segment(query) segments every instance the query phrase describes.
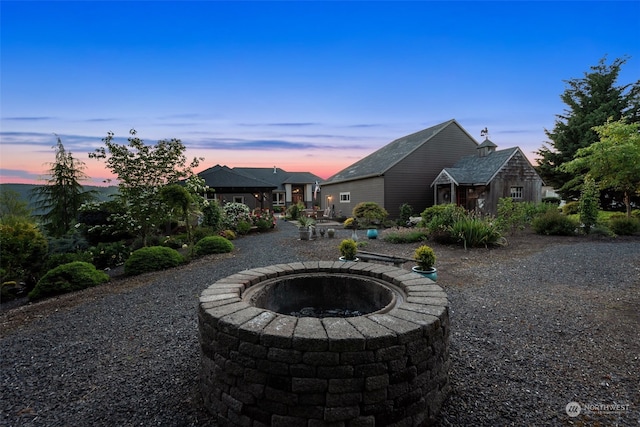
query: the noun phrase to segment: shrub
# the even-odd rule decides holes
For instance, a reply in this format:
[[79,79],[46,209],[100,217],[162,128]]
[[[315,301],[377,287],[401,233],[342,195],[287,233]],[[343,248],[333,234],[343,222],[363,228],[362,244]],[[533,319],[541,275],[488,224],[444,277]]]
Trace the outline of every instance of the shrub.
[[50,254],[67,253],[73,253],[87,250],[90,246],[89,242],[85,239],[77,229],[74,229],[63,236],[55,238],[48,238],[48,249]]
[[426,209],[421,213],[422,221],[426,228],[431,238],[440,243],[454,243],[458,240],[451,235],[450,231],[453,224],[457,221],[468,217],[466,211],[461,207],[454,204],[446,204],[442,205],[436,205]]
[[79,290],[94,286],[109,281],[109,276],[103,272],[96,269],[94,265],[84,262],[77,261],[70,263],[61,265],[47,272],[38,282],[33,290],[28,294],[29,298],[33,300],[49,296],[61,294]]
[[77,252],[59,253],[51,254],[47,257],[43,270],[48,271],[53,269],[61,265],[79,261],[93,264],[93,255],[88,251],[81,251]]
[[205,237],[210,236],[217,235],[216,228],[204,226],[199,226],[201,227],[195,227],[192,231],[192,236],[195,242],[199,241],[200,240]]
[[553,210],[549,211],[536,217],[532,222],[532,227],[537,234],[552,235],[562,235],[569,236],[575,234],[578,223],[574,220],[563,214]]
[[580,220],[584,226],[584,233],[589,234],[592,227],[597,223],[599,206],[599,190],[593,178],[587,177],[584,181],[579,204],[579,212]]
[[525,208],[525,204],[522,202],[514,202],[511,197],[499,198],[497,209],[496,225],[499,230],[503,231],[507,231],[513,236],[516,232],[516,231],[524,229],[527,223],[527,214]]
[[353,217],[366,226],[371,228],[380,224],[385,220],[389,213],[385,209],[375,202],[360,202],[352,210]]
[[580,205],[578,201],[570,201],[565,204],[562,208],[562,213],[566,215],[569,215],[578,214],[580,209]]
[[496,244],[501,237],[501,234],[496,226],[484,220],[476,218],[464,218],[457,221],[451,226],[449,231],[451,236],[459,242],[462,242],[465,248],[472,247],[487,246]]
[[234,247],[233,243],[221,236],[208,236],[198,241],[195,246],[194,249],[196,255],[200,256],[209,254],[226,253],[233,251]]
[[226,230],[222,230],[219,234],[221,236],[227,239],[228,240],[235,240],[236,238],[236,234],[233,230],[227,229]]
[[357,221],[355,218],[351,217],[348,217],[343,223],[343,227],[346,228],[350,228],[357,227]]
[[223,224],[224,228],[229,228],[240,231],[239,228],[239,223],[242,222],[251,223],[250,210],[248,206],[242,203],[233,202],[225,204],[222,208],[223,212]]
[[178,266],[185,261],[184,257],[174,249],[161,246],[150,246],[141,248],[133,252],[126,261],[124,265],[124,270],[126,275],[136,275],[148,272],[157,271]]
[[543,197],[542,199],[542,203],[547,204],[551,204],[557,207],[560,205],[561,201],[562,200],[558,197]]
[[399,211],[399,217],[396,223],[400,226],[407,226],[411,217],[413,214],[413,209],[411,205],[407,203],[405,203],[400,206]]
[[119,241],[112,243],[100,243],[96,246],[89,249],[89,251],[92,255],[92,263],[99,269],[111,268],[124,264],[130,254],[130,248]]
[[132,232],[134,226],[127,214],[127,208],[122,199],[118,198],[109,201],[85,203],[80,208],[78,214],[78,225],[79,229],[85,236],[89,243],[95,245],[101,242],[111,242],[124,240],[135,236]]
[[425,226],[429,226],[432,221],[436,220],[436,225],[451,226],[458,219],[466,217],[466,212],[463,207],[452,204],[442,204],[440,205],[435,205],[425,209],[420,215]]
[[619,235],[631,235],[639,231],[640,231],[640,221],[636,218],[618,217],[609,219],[609,227],[614,234]]
[[266,219],[262,218],[255,220],[255,224],[258,230],[262,232],[271,230],[272,228],[272,222]]
[[414,243],[426,240],[428,235],[426,229],[406,229],[408,230],[391,231],[387,233],[383,237],[383,241],[396,244],[410,243]]
[[249,221],[241,220],[237,223],[236,227],[239,235],[244,235],[248,234],[251,229],[251,224]]
[[215,230],[219,230],[222,225],[223,212],[217,200],[208,200],[206,205],[202,208],[203,218],[203,225],[211,228]]
[[426,245],[422,245],[417,248],[414,252],[414,259],[418,265],[419,269],[423,271],[427,271],[434,267],[436,259],[436,256],[434,251],[431,247]]
[[286,213],[287,218],[291,219],[292,220],[297,220],[300,215],[300,214],[304,209],[305,208],[303,203],[299,202],[288,207]]
[[180,249],[188,240],[188,238],[183,238],[181,234],[180,236],[167,236],[163,239],[162,239],[160,243],[162,247],[163,246],[168,247],[174,249]]
[[9,224],[0,224],[0,268],[5,271],[2,280],[26,281],[29,287],[33,287],[37,281],[37,277],[41,274],[43,264],[48,252],[48,245],[46,239],[36,225],[27,220],[20,219]]
[[355,260],[357,251],[357,245],[355,241],[351,239],[345,239],[340,243],[339,248],[341,256],[343,256],[345,260]]

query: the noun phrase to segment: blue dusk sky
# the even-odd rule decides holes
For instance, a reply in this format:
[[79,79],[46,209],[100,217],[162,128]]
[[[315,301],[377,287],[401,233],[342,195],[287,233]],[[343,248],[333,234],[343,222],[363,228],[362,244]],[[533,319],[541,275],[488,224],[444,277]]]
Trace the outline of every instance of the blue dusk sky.
[[188,157],[205,157],[199,170],[219,164],[234,167],[279,167],[289,171],[309,171],[325,179],[395,139],[454,118],[479,142],[485,126],[499,149],[520,146],[534,163],[536,151],[546,142],[545,129],[552,129],[557,116],[567,108],[560,99],[568,80],[581,77],[606,56],[608,64],[616,58],[627,57],[618,84],[633,83],[640,78],[640,1],[589,1],[405,2],[329,1],[324,2],[121,1],[4,1],[0,2],[1,30],[0,121],[0,183],[40,183],[53,159],[57,134],[67,150],[87,165],[88,184],[98,184],[111,177],[103,162],[87,158],[110,130],[124,143],[131,127],[150,145],[161,139],[179,138],[186,145]]

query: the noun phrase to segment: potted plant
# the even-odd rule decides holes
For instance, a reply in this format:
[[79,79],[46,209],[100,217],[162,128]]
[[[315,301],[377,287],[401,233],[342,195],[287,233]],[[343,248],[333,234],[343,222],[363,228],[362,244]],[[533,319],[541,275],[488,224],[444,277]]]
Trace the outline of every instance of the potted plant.
[[352,212],[354,217],[367,228],[367,237],[370,239],[376,239],[378,234],[377,229],[380,224],[381,225],[388,215],[388,213],[385,209],[375,202],[361,202],[354,207]]
[[437,278],[437,271],[435,267],[436,255],[432,248],[426,245],[422,245],[414,251],[414,259],[418,265],[413,267],[412,266],[412,271],[416,272],[435,281]]
[[339,248],[341,255],[339,258],[342,261],[357,261],[356,255],[357,251],[357,245],[355,241],[351,239],[345,239],[340,243]]
[[298,223],[299,234],[300,240],[310,240],[311,230],[315,223],[314,219],[301,214],[297,219]]
[[353,230],[352,232],[351,239],[357,242],[358,238],[357,233],[358,224],[357,219],[353,217],[349,217],[344,221],[343,225],[345,229],[351,228]]

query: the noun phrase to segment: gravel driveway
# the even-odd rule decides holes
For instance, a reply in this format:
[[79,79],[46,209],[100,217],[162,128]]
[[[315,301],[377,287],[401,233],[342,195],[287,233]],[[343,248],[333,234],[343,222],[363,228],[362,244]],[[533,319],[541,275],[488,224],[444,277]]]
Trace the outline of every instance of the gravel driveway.
[[[447,291],[451,304],[451,373],[452,393],[444,406],[439,421],[442,426],[555,425],[639,425],[640,414],[640,237],[620,240],[567,239],[532,247],[523,238],[519,244],[494,250],[437,247],[440,285]],[[196,309],[200,292],[218,279],[245,269],[284,262],[336,258],[339,239],[301,242],[296,239],[297,229],[283,221],[275,232],[253,235],[234,241],[236,249],[232,254],[208,257],[176,269],[113,282],[105,286],[1,312],[0,371],[0,426],[214,426],[215,418],[203,410],[198,390],[199,355]],[[368,244],[368,250],[408,256],[417,245],[390,245],[379,240]],[[572,401],[580,403],[578,417],[568,417],[565,406]]]

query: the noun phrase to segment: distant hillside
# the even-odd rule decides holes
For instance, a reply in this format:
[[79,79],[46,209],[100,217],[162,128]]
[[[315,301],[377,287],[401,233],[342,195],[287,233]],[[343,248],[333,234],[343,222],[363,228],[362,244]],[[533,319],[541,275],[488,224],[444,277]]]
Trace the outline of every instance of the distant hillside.
[[[32,211],[32,213],[36,215],[42,213],[36,211],[34,205],[35,201],[33,200],[31,192],[38,185],[30,184],[0,184],[0,193],[7,191],[13,191],[19,194],[21,200],[27,202],[29,207]],[[83,187],[85,191],[96,191],[96,199],[99,201],[105,201],[109,200],[111,196],[118,193],[118,186],[107,186],[109,187],[100,186],[84,185]]]

